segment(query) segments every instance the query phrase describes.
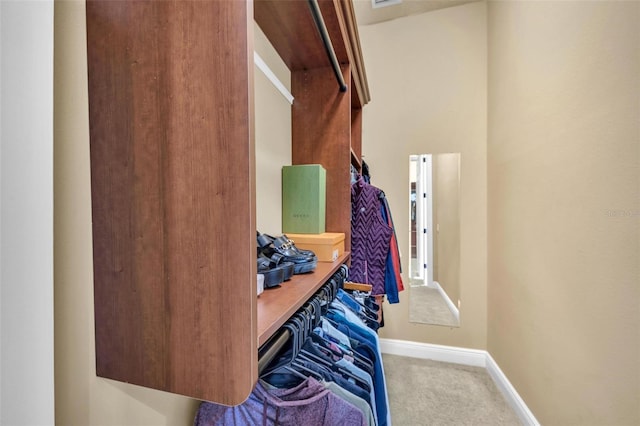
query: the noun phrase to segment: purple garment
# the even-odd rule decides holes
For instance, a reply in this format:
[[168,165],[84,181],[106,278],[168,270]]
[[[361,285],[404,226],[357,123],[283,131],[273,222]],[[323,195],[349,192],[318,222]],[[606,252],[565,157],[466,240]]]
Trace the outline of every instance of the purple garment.
[[337,396],[313,378],[307,378],[304,382],[292,389],[277,389],[267,390],[258,382],[250,396],[243,404],[233,407],[229,407],[206,402],[201,404],[194,422],[194,426],[211,426],[215,425],[244,426],[262,425],[267,426],[340,426],[349,425],[366,426],[366,418],[363,412],[350,403]]
[[372,295],[385,294],[385,282],[386,260],[390,245],[390,241],[393,230],[383,218],[380,209],[380,200],[381,190],[367,183],[360,177],[351,187],[352,216],[351,221],[351,267],[349,273],[349,280],[356,282],[372,284]]

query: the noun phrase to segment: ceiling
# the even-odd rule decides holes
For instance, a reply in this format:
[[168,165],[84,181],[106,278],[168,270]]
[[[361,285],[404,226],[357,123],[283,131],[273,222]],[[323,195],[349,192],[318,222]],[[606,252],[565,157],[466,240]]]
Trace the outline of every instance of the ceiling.
[[459,5],[479,0],[403,0],[399,3],[373,9],[371,0],[353,0],[357,22],[359,26],[373,24],[394,19],[405,16],[412,15]]

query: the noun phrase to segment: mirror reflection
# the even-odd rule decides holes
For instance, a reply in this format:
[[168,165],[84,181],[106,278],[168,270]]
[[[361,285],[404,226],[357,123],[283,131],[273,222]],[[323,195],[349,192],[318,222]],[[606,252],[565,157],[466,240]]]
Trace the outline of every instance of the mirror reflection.
[[410,278],[409,315],[410,322],[459,327],[460,293],[459,289],[460,261],[460,226],[459,222],[460,196],[460,153],[448,153],[446,154],[422,154],[410,156],[410,240],[410,257],[409,274]]

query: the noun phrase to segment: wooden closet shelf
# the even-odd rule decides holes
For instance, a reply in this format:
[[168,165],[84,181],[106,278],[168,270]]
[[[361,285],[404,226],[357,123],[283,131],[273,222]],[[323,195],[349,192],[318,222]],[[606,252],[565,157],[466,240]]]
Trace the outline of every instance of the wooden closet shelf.
[[316,269],[313,273],[296,275],[289,281],[282,284],[279,288],[267,289],[258,297],[257,306],[258,340],[258,346],[262,345],[327,281],[350,257],[350,252],[346,252],[334,262],[318,262]]

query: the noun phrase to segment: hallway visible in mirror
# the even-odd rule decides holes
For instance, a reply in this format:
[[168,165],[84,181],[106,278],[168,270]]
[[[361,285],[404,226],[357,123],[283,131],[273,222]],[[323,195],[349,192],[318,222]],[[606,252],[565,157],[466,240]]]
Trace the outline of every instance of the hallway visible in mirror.
[[410,261],[409,318],[410,322],[422,323],[455,327],[459,327],[460,287],[459,283],[460,271],[460,153],[447,153],[445,154],[427,154],[411,155],[409,164],[410,170],[409,194],[410,210]]

